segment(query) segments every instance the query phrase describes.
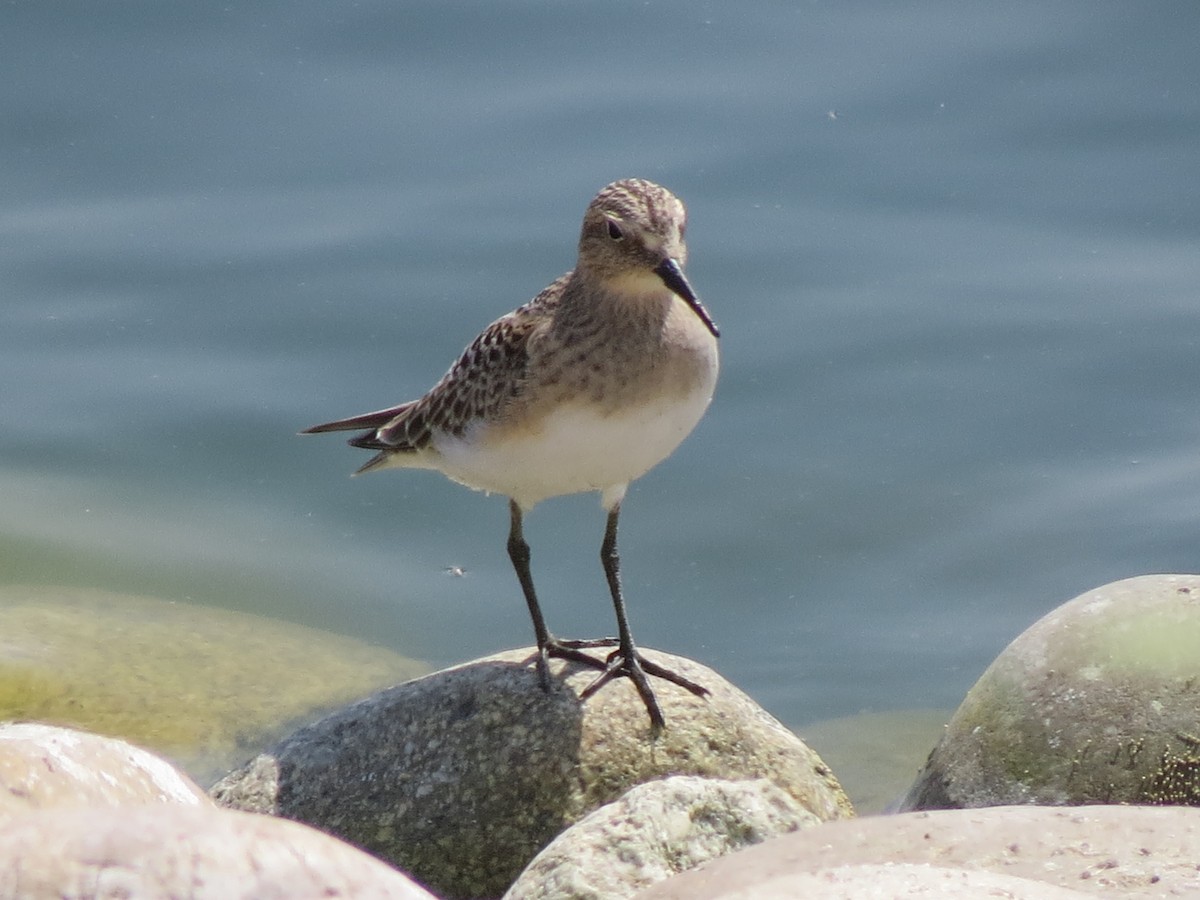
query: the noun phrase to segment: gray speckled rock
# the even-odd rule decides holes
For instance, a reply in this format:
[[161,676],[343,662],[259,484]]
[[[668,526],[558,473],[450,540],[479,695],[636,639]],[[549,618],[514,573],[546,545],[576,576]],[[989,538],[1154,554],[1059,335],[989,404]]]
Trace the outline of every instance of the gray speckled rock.
[[[1062,808],[1015,806],[927,812],[831,822],[763,842],[657,884],[637,894],[637,900],[774,900],[787,897],[858,898],[922,896],[1058,898],[1065,890],[1126,900],[1137,898],[1200,897],[1200,810],[1190,808],[1098,806]],[[905,879],[917,874],[915,868],[939,869],[911,886],[915,893],[904,893],[905,882],[858,881],[859,892],[839,892],[839,882],[905,865]],[[993,873],[1022,881],[1006,885],[988,885],[958,873]],[[957,884],[963,889],[957,893],[936,893]],[[1023,882],[1042,882],[1044,891]]]
[[606,900],[633,895],[637,890],[718,857],[775,836],[821,823],[818,818],[768,780],[733,782],[687,776],[676,776],[636,786],[620,798],[590,813],[558,837],[535,858],[505,896],[505,900]]
[[646,712],[631,684],[621,678],[582,704],[577,697],[595,673],[554,661],[554,691],[542,691],[528,649],[504,653],[399,685],[302,729],[214,786],[212,795],[221,804],[298,819],[344,837],[406,870],[437,892],[454,898],[501,895],[537,852],[573,822],[639,783],[678,773],[734,779],[768,778],[821,820],[852,815],[848,800],[827,768],[799,739],[714,672],[689,660],[652,652],[646,654],[712,690],[705,700],[661,680],[654,683],[668,726],[657,738],[651,734]]
[[1049,804],[1130,803],[1200,805],[1200,575],[1149,575],[1120,581],[1088,592],[1056,609],[1019,636],[987,669],[959,707],[901,806],[902,810],[959,808],[1024,803]]
[[211,806],[208,796],[188,778],[162,759],[120,740],[59,727],[34,723],[0,723],[0,821],[37,809],[55,807],[139,805],[168,803]]
[[403,875],[363,852],[298,823],[207,807],[159,806],[35,811],[12,819],[0,831],[0,898],[45,898],[153,900],[184,898],[191,900],[321,900],[338,897],[359,900],[435,900]]

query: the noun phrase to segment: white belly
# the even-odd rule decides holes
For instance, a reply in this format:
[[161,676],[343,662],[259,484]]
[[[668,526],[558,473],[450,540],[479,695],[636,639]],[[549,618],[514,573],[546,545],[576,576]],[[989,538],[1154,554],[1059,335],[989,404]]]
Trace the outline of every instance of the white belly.
[[451,478],[473,488],[508,495],[526,510],[546,498],[567,494],[601,490],[606,508],[620,501],[628,484],[670,455],[697,424],[710,402],[712,385],[689,395],[624,409],[604,418],[589,406],[565,406],[542,418],[534,429],[510,429],[504,434],[483,428],[459,438],[441,435],[434,440],[439,458],[425,461]]

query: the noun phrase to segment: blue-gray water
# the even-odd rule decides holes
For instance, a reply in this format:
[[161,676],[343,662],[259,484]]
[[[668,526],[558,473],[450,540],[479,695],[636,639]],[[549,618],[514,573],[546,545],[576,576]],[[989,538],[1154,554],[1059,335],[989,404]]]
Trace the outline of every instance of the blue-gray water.
[[[0,9],[0,581],[87,585],[252,610],[362,637],[441,665],[530,642],[530,626],[504,550],[506,505],[422,471],[347,478],[365,457],[335,437],[295,437],[302,426],[410,398],[428,387],[483,325],[525,300],[572,264],[580,216],[594,191],[631,174],[663,182],[689,203],[690,278],[723,328],[723,377],[708,417],[675,456],[633,487],[624,507],[622,549],[634,631],[641,642],[710,663],[791,725],[862,710],[953,706],[991,658],[1035,618],[1084,589],[1131,574],[1200,568],[1200,7],[1193,3],[610,3],[18,2]],[[611,632],[611,614],[597,558],[603,520],[594,496],[547,501],[527,522],[550,627],[569,636]]]

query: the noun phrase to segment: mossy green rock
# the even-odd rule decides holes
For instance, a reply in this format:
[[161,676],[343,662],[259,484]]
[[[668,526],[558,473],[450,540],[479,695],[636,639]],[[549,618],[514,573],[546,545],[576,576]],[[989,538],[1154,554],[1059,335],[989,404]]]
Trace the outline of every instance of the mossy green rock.
[[1014,804],[1167,804],[1200,806],[1200,575],[1148,575],[1112,583],[1077,597],[1038,621],[1004,650],[968,693],[902,804],[904,810],[959,808]]
[[0,586],[0,720],[39,721],[119,737],[166,755],[202,781],[209,780],[300,722],[392,683],[421,674],[427,667],[387,650],[345,637],[259,616],[150,598],[68,587]]

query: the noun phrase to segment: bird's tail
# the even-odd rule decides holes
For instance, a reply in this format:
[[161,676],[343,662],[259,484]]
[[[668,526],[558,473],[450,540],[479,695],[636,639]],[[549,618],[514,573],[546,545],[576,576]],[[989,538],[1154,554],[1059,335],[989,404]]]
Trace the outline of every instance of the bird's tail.
[[352,476],[357,476],[373,470],[377,468],[386,467],[390,462],[394,462],[394,458],[397,454],[393,452],[387,452],[381,451],[352,473]]
[[309,427],[299,433],[304,434],[311,434],[350,430],[370,429],[374,431],[407,412],[416,402],[410,401],[398,406],[366,413]]
[[389,425],[394,425],[412,410],[417,401],[410,401],[401,405],[313,426],[300,433],[307,434],[366,429],[348,441],[350,445],[359,448],[380,451],[352,474],[359,475],[377,468],[400,464],[401,459],[411,460],[417,448],[408,444],[392,444],[380,436]]

